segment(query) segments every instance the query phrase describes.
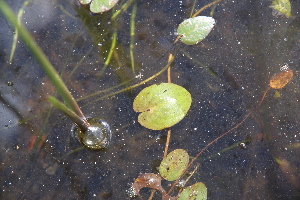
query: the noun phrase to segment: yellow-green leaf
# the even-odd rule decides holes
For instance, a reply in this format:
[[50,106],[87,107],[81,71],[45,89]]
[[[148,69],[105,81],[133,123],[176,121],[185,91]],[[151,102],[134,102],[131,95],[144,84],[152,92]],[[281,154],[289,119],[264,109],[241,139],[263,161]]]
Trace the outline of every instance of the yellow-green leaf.
[[207,189],[205,185],[201,182],[199,182],[186,188],[180,193],[180,197],[176,200],[206,200],[207,198]]
[[163,83],[159,84],[155,84],[145,88],[137,95],[133,103],[133,109],[137,112],[141,112],[138,117],[138,120],[141,125],[149,129],[155,130],[159,130],[170,127],[174,125],[183,119],[190,107],[191,103],[191,96],[189,92],[184,88],[178,85],[171,83]]
[[178,27],[177,31],[178,35],[181,35],[181,41],[186,44],[191,45],[196,44],[204,39],[210,32],[214,26],[215,22],[214,18],[210,17],[202,16],[198,16],[196,17],[190,18],[183,21]]
[[291,5],[289,0],[273,0],[272,3],[273,4],[269,7],[273,8],[276,13],[277,11],[277,14],[283,15],[287,17],[287,18],[291,16]]
[[169,181],[173,181],[179,178],[183,171],[187,166],[189,161],[189,156],[187,152],[183,149],[176,149],[167,155],[162,161],[159,167],[159,172],[161,176],[165,179]]
[[90,11],[94,13],[98,13],[105,12],[109,10],[115,6],[118,2],[120,0],[79,0],[80,3],[85,5],[90,3]]

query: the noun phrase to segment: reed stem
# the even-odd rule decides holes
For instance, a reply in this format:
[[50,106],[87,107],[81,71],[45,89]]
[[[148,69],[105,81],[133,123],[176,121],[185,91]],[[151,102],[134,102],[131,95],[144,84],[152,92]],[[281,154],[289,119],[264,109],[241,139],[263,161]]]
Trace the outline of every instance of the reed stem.
[[9,6],[4,0],[0,0],[0,10],[6,18],[18,31],[20,36],[24,42],[31,51],[38,61],[47,75],[50,79],[63,99],[66,103],[69,108],[80,118],[87,124],[84,125],[88,126],[86,119],[74,98],[64,83],[60,76],[52,65],[47,57],[42,50],[38,45],[25,26],[20,22],[19,22],[14,13]]

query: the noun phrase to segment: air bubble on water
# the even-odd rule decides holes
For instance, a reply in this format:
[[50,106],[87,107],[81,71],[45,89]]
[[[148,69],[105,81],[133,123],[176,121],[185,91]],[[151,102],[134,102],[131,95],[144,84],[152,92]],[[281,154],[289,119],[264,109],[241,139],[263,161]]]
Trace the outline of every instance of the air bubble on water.
[[107,148],[111,139],[112,134],[111,131],[109,124],[107,122],[100,118],[88,118],[87,120],[90,125],[87,131],[83,132],[76,126],[74,126],[72,130],[74,135],[78,138],[78,139],[86,148],[94,150],[103,149]]

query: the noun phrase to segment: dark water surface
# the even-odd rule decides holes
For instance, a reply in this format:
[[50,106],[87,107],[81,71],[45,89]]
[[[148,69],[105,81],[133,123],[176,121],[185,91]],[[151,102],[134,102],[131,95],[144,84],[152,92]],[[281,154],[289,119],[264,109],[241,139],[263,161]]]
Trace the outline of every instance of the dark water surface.
[[[162,158],[167,130],[152,131],[143,127],[136,122],[138,114],[131,109],[134,98],[144,86],[168,81],[165,73],[148,83],[133,90],[97,100],[110,92],[93,96],[89,95],[117,85],[129,80],[133,81],[109,92],[124,88],[152,76],[167,64],[167,53],[176,37],[176,28],[181,21],[189,17],[192,1],[154,0],[152,1],[137,1],[136,29],[134,53],[135,57],[136,75],[132,72],[129,52],[131,7],[114,20],[110,20],[114,10],[103,14],[91,14],[86,7],[81,6],[75,1],[33,1],[24,10],[22,20],[56,68],[61,74],[75,98],[82,98],[78,102],[87,117],[103,117],[110,123],[113,133],[112,142],[106,151],[100,152],[83,149],[67,155],[71,151],[82,146],[71,134],[72,122],[56,109],[52,108],[46,99],[47,95],[53,95],[55,91],[51,83],[31,53],[19,39],[13,61],[9,63],[9,58],[14,30],[1,15],[0,20],[0,29],[1,35],[0,48],[0,106],[0,158],[1,182],[0,199],[129,199],[126,191],[135,178],[141,173],[156,172],[157,162]],[[294,77],[288,85],[277,92],[273,89],[269,91],[263,103],[242,125],[210,147],[203,155],[200,167],[187,185],[200,181],[208,187],[208,199],[300,199],[300,108],[299,72],[300,66],[300,2],[291,0],[293,17],[274,16],[270,7],[271,1],[263,0],[251,0],[229,1],[224,0],[214,8],[213,16],[216,21],[216,25],[208,37],[199,44],[190,46],[177,44],[177,52],[172,71],[172,82],[185,87],[192,95],[193,101],[191,109],[183,120],[172,128],[170,150],[181,148],[186,149],[191,156],[195,156],[205,145],[240,122],[247,113],[258,104],[268,86],[269,80],[274,74],[280,72],[280,67],[286,64],[294,71]],[[116,50],[108,67],[101,74],[112,40],[112,34],[116,29],[118,34]],[[7,1],[17,13],[23,1]],[[211,2],[206,0],[196,3],[196,10]],[[149,190],[141,190],[146,200],[149,195]],[[204,11],[201,15],[210,15],[211,8]],[[249,139],[252,141],[240,145],[236,143]],[[153,199],[162,199],[158,192]],[[118,9],[127,1],[120,1]],[[38,146],[38,138],[42,139],[41,146]],[[170,183],[164,182],[164,187],[168,188]]]

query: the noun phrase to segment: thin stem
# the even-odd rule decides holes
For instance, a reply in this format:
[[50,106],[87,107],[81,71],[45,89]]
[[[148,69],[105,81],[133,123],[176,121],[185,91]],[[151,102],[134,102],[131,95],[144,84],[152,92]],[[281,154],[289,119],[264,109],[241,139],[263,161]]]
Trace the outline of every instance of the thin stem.
[[137,6],[136,1],[133,6],[131,15],[130,24],[130,57],[132,70],[135,75],[135,69],[134,54],[133,49],[134,51],[134,41],[135,37],[134,39],[135,33],[135,19],[137,10]]
[[197,159],[207,148],[216,142],[220,139],[227,135],[231,132],[236,129],[242,124],[243,124],[248,117],[259,107],[265,98],[268,92],[271,88],[272,87],[268,87],[268,88],[264,93],[261,99],[257,105],[251,110],[250,110],[248,114],[246,114],[242,120],[232,128],[227,131],[209,143],[194,157],[185,169],[180,176],[173,184],[169,190],[167,194],[171,194],[170,193],[173,189],[177,183],[178,181],[186,172]]
[[[171,66],[168,67],[167,75],[168,83],[171,83]],[[168,59],[168,62],[171,62],[169,61],[173,59],[173,56],[170,52]]]
[[173,61],[174,60],[174,56],[173,55],[165,67],[160,70],[160,71],[148,78],[142,81],[141,82],[131,86],[125,88],[115,92],[109,94],[95,100],[90,102],[89,103],[84,106],[86,106],[92,103],[94,103],[105,98],[110,97],[123,92],[129,90],[130,90],[146,83],[155,78],[161,74],[166,70],[167,70],[170,65]]
[[[70,80],[72,76],[79,67],[81,64],[87,57],[92,51],[93,49],[93,45],[88,51],[80,60],[73,69],[66,80],[65,81],[66,83]],[[74,43],[76,42],[75,40]],[[77,37],[76,38],[77,40]],[[73,50],[73,47],[72,48]]]
[[62,111],[66,115],[74,122],[75,122],[82,132],[84,132],[88,130],[88,123],[84,120],[81,118],[75,113],[64,104],[57,99],[53,96],[49,96],[48,99],[55,107]]
[[207,8],[220,2],[224,0],[217,0],[213,2],[206,5],[196,12],[196,13],[192,15],[192,17],[196,17],[198,15],[204,10]]
[[[9,61],[11,63],[13,59],[15,52],[17,44],[18,37],[19,33],[18,35],[18,30],[19,29],[15,28],[15,33],[13,39],[12,47],[10,56]],[[18,24],[19,23],[21,22],[21,18],[24,12],[25,7],[28,5],[29,1],[30,0],[26,1],[25,1],[22,6],[17,15]]]
[[122,83],[111,87],[97,92],[90,94],[91,95],[86,95],[82,97],[75,99],[78,101],[80,101],[94,96],[97,95],[108,92],[116,88],[120,87],[129,83],[136,79],[137,78],[132,78],[132,79],[125,81]]
[[41,49],[25,27],[21,22],[19,23],[13,12],[6,2],[2,0],[0,0],[1,5],[0,9],[3,14],[17,30],[18,30],[21,37],[25,43],[34,55],[44,70],[47,75],[55,86],[57,90],[62,97],[66,103],[78,116],[84,120],[85,120],[85,118],[77,103],[76,102],[70,92],[57,72]]
[[191,18],[195,9],[195,8],[197,1],[198,0],[194,0],[193,4],[192,5],[190,15],[189,14],[190,18]]
[[112,57],[113,53],[115,50],[117,39],[117,33],[116,29],[113,33],[112,37],[112,41],[110,49],[105,62],[103,67],[100,72],[98,76],[98,80],[100,78],[106,69],[110,62]]
[[164,157],[162,158],[165,158],[166,157],[168,153],[168,149],[170,141],[171,135],[171,128],[169,128],[168,131],[167,135],[167,139],[164,152]]
[[135,0],[129,0],[120,8],[122,9],[120,9],[114,13],[111,19],[113,20],[117,17],[123,12],[127,10],[128,8]]

